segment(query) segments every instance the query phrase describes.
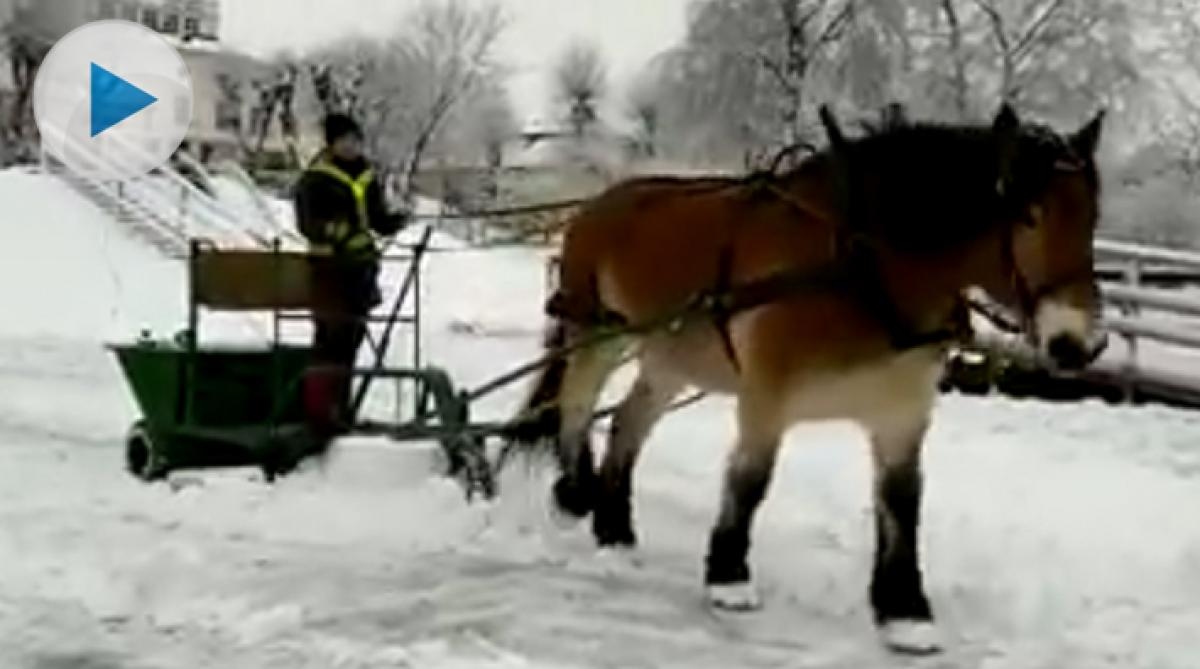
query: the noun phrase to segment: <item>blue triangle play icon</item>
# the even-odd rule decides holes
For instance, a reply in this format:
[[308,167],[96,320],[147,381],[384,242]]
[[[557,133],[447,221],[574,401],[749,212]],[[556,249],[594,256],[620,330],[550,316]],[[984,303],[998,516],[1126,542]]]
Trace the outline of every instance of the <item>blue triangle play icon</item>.
[[90,134],[94,137],[147,107],[157,101],[156,97],[93,62],[90,67]]

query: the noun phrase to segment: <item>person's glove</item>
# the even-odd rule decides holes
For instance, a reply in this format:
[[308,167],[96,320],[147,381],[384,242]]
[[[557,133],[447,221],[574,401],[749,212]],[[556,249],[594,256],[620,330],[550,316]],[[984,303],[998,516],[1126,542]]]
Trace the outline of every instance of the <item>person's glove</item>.
[[335,250],[342,253],[358,254],[372,247],[374,243],[374,239],[368,231],[357,228],[342,220],[327,223],[326,230],[327,237]]
[[338,246],[343,242],[351,235],[353,231],[349,223],[344,220],[335,220],[327,223],[325,227],[325,236],[331,245]]

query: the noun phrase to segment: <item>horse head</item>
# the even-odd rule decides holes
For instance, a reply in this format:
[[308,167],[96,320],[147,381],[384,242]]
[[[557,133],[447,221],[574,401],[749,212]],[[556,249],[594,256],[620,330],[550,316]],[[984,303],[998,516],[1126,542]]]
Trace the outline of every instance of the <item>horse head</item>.
[[978,127],[911,123],[896,114],[897,122],[869,129],[865,140],[848,140],[828,106],[820,108],[842,214],[851,230],[873,238],[892,250],[909,254],[966,253],[984,249],[985,261],[972,266],[968,284],[981,286],[991,297],[1019,315],[1024,332],[1041,354],[1059,368],[1078,369],[1093,361],[1103,349],[1104,339],[1096,326],[1101,307],[1093,271],[1093,244],[1099,209],[1099,185],[1095,157],[1104,115],[1102,111],[1077,131],[1064,137],[1043,124],[1023,123],[1011,106],[1003,104],[989,125]]
[[1093,246],[1099,213],[1099,182],[1095,158],[1104,116],[1102,110],[1078,130],[1064,137],[1043,125],[1018,123],[1014,112],[1005,105],[994,122],[1000,157],[1000,178],[997,185],[1004,217],[1009,220],[1000,237],[1001,266],[1005,275],[985,288],[992,296],[1020,314],[1026,335],[1044,357],[1061,369],[1081,369],[1102,353],[1106,340],[1097,325],[1102,307],[1093,267]]

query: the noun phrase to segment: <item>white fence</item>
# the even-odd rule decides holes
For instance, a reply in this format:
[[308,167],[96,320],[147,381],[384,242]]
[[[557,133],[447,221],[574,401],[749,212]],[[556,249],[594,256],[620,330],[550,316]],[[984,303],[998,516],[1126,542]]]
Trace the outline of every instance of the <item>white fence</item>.
[[1102,288],[1106,305],[1105,328],[1125,346],[1115,348],[1099,365],[1099,372],[1117,376],[1125,386],[1128,395],[1147,391],[1191,401],[1200,400],[1200,286],[1165,288],[1149,286],[1142,280],[1147,266],[1200,272],[1200,253],[1168,249],[1099,239],[1096,244],[1097,261],[1122,267],[1121,280],[1106,282]]

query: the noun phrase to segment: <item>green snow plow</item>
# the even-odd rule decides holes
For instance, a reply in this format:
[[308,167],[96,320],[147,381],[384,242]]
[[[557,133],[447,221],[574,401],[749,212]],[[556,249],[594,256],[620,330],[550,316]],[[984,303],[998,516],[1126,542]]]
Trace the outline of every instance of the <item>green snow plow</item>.
[[[223,467],[255,466],[261,468],[269,481],[292,470],[306,455],[311,455],[321,442],[307,425],[304,392],[306,376],[314,371],[309,348],[281,342],[281,325],[288,320],[305,320],[324,303],[320,290],[309,278],[313,263],[323,261],[320,256],[280,250],[222,250],[200,241],[192,242],[189,258],[188,328],[170,340],[144,337],[133,343],[110,344],[142,415],[128,431],[125,463],[132,474],[146,481],[158,480],[177,470]],[[389,258],[409,263],[389,314],[371,317],[374,325],[383,326],[370,339],[375,365],[354,371],[353,416],[347,434],[387,436],[397,440],[434,440],[441,444],[449,472],[463,481],[469,494],[494,495],[494,481],[484,450],[485,427],[470,425],[468,400],[442,369],[421,366],[419,346],[414,346],[411,367],[385,367],[385,356],[397,324],[420,329],[419,271],[429,238],[429,232],[403,255]],[[211,345],[202,342],[199,332],[201,310],[270,312],[273,324],[271,340],[257,345]],[[410,385],[413,404],[410,417],[387,421],[358,420],[358,415],[374,380]]]

